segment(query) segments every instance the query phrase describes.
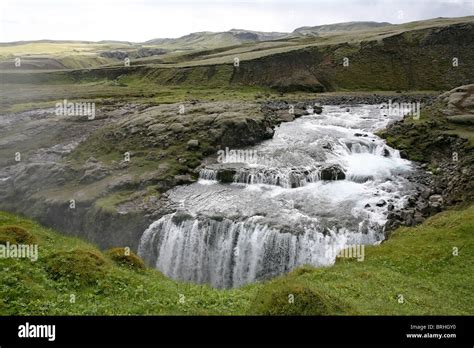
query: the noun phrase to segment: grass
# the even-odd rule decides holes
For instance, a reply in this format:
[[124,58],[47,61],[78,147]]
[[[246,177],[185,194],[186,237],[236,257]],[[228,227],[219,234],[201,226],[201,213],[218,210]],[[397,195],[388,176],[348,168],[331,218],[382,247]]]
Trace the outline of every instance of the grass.
[[[97,107],[114,103],[141,103],[149,105],[167,104],[180,102],[185,103],[191,100],[210,101],[224,101],[228,100],[253,101],[265,100],[271,98],[276,98],[280,95],[272,88],[255,86],[232,86],[225,84],[218,86],[203,86],[190,84],[180,85],[160,85],[144,79],[136,79],[132,78],[124,85],[119,85],[105,79],[98,80],[94,82],[72,83],[65,81],[61,83],[46,83],[42,84],[30,83],[0,83],[0,112],[4,113],[25,111],[42,108],[54,108],[57,102],[62,102],[65,98],[69,101],[82,101],[95,102]],[[125,79],[119,83],[125,83]]]
[[119,44],[87,42],[62,41],[50,42],[41,41],[6,44],[0,44],[0,61],[2,69],[14,69],[14,57],[20,57],[23,68],[40,69],[69,69],[90,68],[115,63],[117,60],[105,58],[100,56],[101,51],[108,50],[133,49],[133,45],[127,44]]
[[0,57],[31,55],[62,55],[89,52],[94,52],[95,50],[107,48],[107,46],[95,43],[77,42],[28,42],[23,44],[13,44],[0,46]]
[[[474,205],[462,209],[443,212],[412,228],[404,227],[395,231],[389,240],[378,246],[366,246],[364,262],[339,259],[334,266],[325,268],[302,267],[285,276],[266,282],[249,285],[239,289],[218,290],[205,286],[172,281],[156,270],[122,266],[124,260],[116,261],[123,248],[103,253],[93,246],[79,239],[62,235],[26,219],[7,213],[0,213],[0,226],[16,226],[28,231],[39,245],[39,259],[35,262],[24,259],[0,259],[0,314],[5,315],[133,315],[238,315],[253,314],[276,315],[338,315],[342,314],[377,315],[474,315],[474,298],[471,293],[474,280]],[[141,264],[133,256],[133,264]]]
[[[461,212],[445,212],[429,220],[423,225],[413,228],[400,228],[388,242],[379,247],[366,248],[366,262],[362,265],[355,262],[342,261],[330,270],[318,270],[304,276],[304,283],[310,287],[343,299],[360,314],[454,314],[459,315],[472,314],[474,301],[470,295],[474,272],[473,207]],[[453,255],[454,247],[460,251],[458,256]],[[398,301],[400,295],[404,298],[403,304]]]
[[116,207],[122,203],[126,202],[133,198],[133,191],[119,191],[105,197],[99,198],[95,203],[96,206],[102,209],[113,213],[114,212],[116,211]]

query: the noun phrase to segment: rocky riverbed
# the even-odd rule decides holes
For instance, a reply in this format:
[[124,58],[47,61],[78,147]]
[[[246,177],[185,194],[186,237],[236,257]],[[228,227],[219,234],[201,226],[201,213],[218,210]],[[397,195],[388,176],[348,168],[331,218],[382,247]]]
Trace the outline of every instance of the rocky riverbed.
[[216,152],[222,146],[247,146],[272,137],[275,127],[280,121],[267,117],[256,103],[188,101],[184,103],[154,106],[134,104],[111,105],[98,108],[96,117],[90,121],[87,117],[58,115],[53,108],[0,116],[1,155],[0,180],[0,209],[23,214],[66,233],[83,237],[104,248],[122,245],[136,249],[141,234],[151,221],[168,209],[166,199],[161,195],[176,185],[193,183],[197,177],[196,169],[205,157]]
[[[227,147],[238,148],[255,145],[274,136],[275,129],[279,124],[312,114],[318,115],[324,105],[341,105],[349,114],[352,105],[386,103],[388,99],[405,102],[419,100],[427,106],[439,101],[430,95],[407,96],[397,93],[392,96],[380,95],[324,96],[305,101],[282,100],[263,102],[211,102],[189,101],[183,103],[154,106],[141,104],[116,104],[99,107],[95,120],[57,115],[53,108],[0,116],[0,209],[23,214],[66,233],[83,237],[105,248],[116,246],[129,246],[136,251],[140,236],[147,226],[161,216],[175,211],[176,207],[169,201],[167,191],[176,186],[196,182],[203,164],[209,164],[219,151]],[[464,139],[447,134],[441,134],[435,139],[438,143],[447,144],[458,152],[460,162],[440,161],[434,176],[425,172],[432,169],[430,162],[420,163],[420,169],[406,176],[407,180],[420,184],[417,190],[401,209],[393,208],[390,202],[375,202],[389,209],[387,231],[400,224],[411,225],[421,222],[426,217],[463,199],[469,189],[471,167]],[[401,149],[402,157],[418,160],[404,143],[392,143],[396,136],[415,126],[400,122],[390,125],[384,135],[392,146]],[[338,167],[328,168],[328,176],[342,177]],[[296,172],[291,175],[290,186],[298,185],[298,175],[308,175]],[[432,126],[429,122],[422,127],[437,127],[437,120]],[[364,133],[353,135],[364,139]],[[127,162],[126,153],[131,157]]]

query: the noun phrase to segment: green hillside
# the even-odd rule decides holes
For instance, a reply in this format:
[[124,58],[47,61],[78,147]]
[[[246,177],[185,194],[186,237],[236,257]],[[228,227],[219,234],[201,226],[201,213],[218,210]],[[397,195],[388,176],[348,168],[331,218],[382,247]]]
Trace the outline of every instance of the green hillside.
[[[155,270],[143,269],[140,261],[132,256],[125,257],[122,249],[103,254],[95,247],[78,239],[64,236],[26,219],[6,213],[0,213],[0,243],[38,243],[40,256],[36,262],[25,259],[0,259],[0,315],[127,315],[134,314],[157,315],[163,314],[214,315],[270,314],[281,315],[332,315],[347,314],[370,315],[474,315],[474,299],[472,295],[472,285],[474,281],[474,205],[460,210],[446,211],[413,228],[399,228],[388,241],[378,246],[366,246],[364,261],[341,259],[332,267],[318,269],[307,267],[300,268],[288,275],[266,282],[253,284],[240,289],[218,290],[209,287],[172,281]],[[288,300],[291,294],[294,302]]]

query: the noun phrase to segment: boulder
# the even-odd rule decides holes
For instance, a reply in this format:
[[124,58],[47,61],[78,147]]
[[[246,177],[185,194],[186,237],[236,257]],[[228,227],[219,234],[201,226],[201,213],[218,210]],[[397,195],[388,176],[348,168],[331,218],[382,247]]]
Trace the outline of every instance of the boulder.
[[174,180],[177,185],[190,184],[196,181],[188,174],[184,174],[186,175],[176,175],[174,176]]
[[148,126],[148,130],[149,134],[154,134],[154,135],[163,133],[167,128],[166,124],[158,123],[156,124],[155,124]]
[[199,148],[199,141],[195,139],[194,139],[187,141],[187,149],[191,150],[195,150],[195,149]]
[[298,108],[295,108],[293,113],[296,119],[297,118],[308,114],[307,110]]
[[432,212],[438,212],[442,210],[443,202],[443,197],[440,195],[433,195],[431,196],[430,196],[428,201],[429,207],[430,207]]
[[420,201],[419,203],[418,201],[416,208],[421,214],[426,216],[430,214],[430,210],[431,210],[429,205],[428,202],[424,201]]
[[409,209],[405,209],[401,211],[400,214],[402,220],[406,220],[412,217],[413,217],[414,211],[415,210]]
[[420,197],[424,199],[428,199],[432,192],[431,193],[431,189],[427,188],[428,189],[423,190],[421,193]]
[[433,195],[429,197],[429,203],[430,205],[434,204],[438,204],[442,205],[443,203],[443,197],[440,195]]
[[321,106],[313,106],[314,113],[317,114],[321,114],[323,110]]
[[169,127],[170,130],[174,133],[180,133],[184,131],[185,129],[185,128],[182,124],[178,123],[172,123]]
[[86,164],[85,168],[86,168],[83,175],[80,179],[80,183],[83,184],[89,184],[100,180],[104,178],[108,175],[110,174],[109,170],[98,162],[87,161]]
[[404,150],[400,150],[399,153],[401,158],[404,159],[408,159],[408,153]]
[[423,222],[424,222],[425,219],[422,213],[417,211],[414,214],[414,222],[415,224],[419,224]]
[[344,180],[346,176],[345,175],[344,171],[342,169],[339,165],[331,165],[327,167],[326,167],[321,170],[321,180]]
[[265,131],[264,136],[265,139],[272,138],[275,132],[275,130],[274,129],[270,127],[266,127]]
[[218,163],[220,164],[215,164],[207,166],[205,169],[207,169],[212,170],[216,172],[216,180],[217,180],[223,183],[230,183],[234,182],[234,176],[237,172],[239,169],[247,167],[245,166],[247,165],[240,163]]
[[380,200],[375,204],[377,205],[375,206],[382,207],[386,205],[386,201],[382,199]]
[[284,122],[290,122],[294,120],[295,119],[295,115],[294,113],[290,113],[290,110],[288,109],[284,109],[286,110],[278,110],[276,113],[277,118],[281,121]]
[[223,183],[232,183],[234,180],[234,176],[236,173],[235,169],[223,169],[217,172],[217,180]]

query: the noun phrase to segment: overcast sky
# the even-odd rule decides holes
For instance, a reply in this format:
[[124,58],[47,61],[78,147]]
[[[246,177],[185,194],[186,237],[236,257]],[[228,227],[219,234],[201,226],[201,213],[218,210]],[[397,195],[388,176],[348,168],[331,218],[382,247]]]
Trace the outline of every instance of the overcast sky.
[[199,31],[224,31],[234,28],[264,31],[276,31],[289,32],[300,26],[310,26],[350,21],[383,21],[398,23],[437,17],[456,17],[474,15],[474,0],[280,0],[256,0],[252,1],[238,0],[173,0],[5,0],[0,0],[0,42],[46,39],[83,40],[122,40],[140,42],[155,38],[176,37]]

